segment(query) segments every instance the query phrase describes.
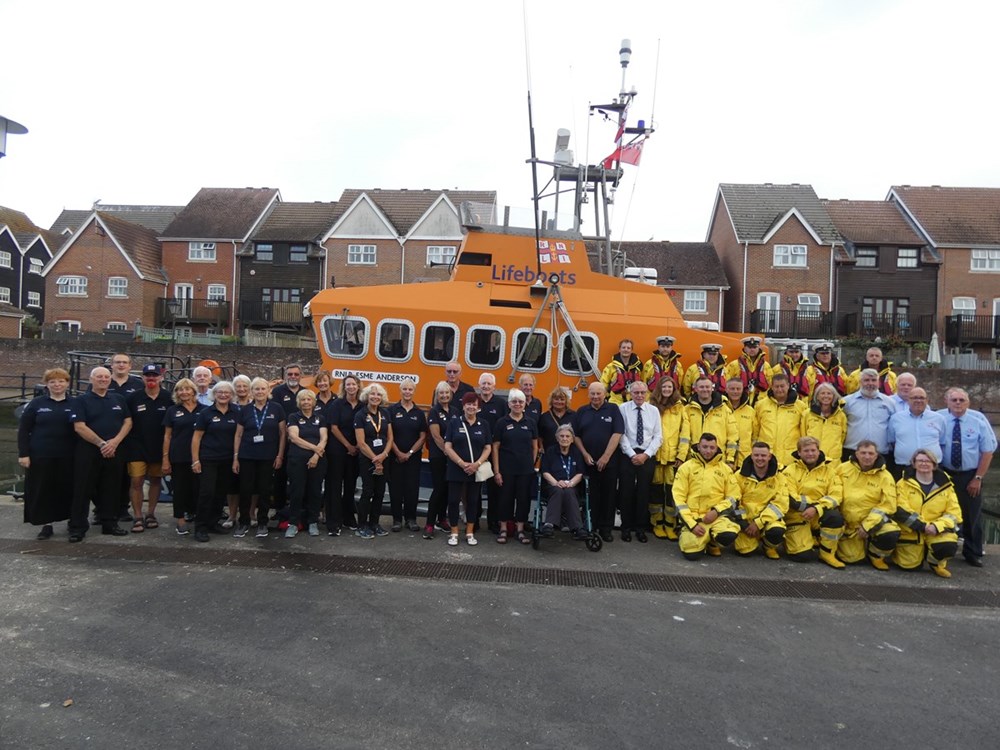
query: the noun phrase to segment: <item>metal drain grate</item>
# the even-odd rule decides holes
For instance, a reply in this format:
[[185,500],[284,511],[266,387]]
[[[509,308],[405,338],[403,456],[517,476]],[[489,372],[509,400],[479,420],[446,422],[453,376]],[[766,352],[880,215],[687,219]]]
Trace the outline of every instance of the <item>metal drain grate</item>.
[[414,578],[428,580],[575,587],[630,591],[649,591],[695,595],[713,595],[742,598],[774,598],[992,608],[1000,608],[1000,591],[988,590],[849,583],[831,583],[733,577],[689,576],[663,574],[591,571],[392,559],[291,552],[221,550],[202,547],[166,548],[90,543],[77,545],[43,544],[28,540],[0,539],[0,553],[34,555],[56,558],[145,563],[195,565],[201,567],[217,566],[327,574]]

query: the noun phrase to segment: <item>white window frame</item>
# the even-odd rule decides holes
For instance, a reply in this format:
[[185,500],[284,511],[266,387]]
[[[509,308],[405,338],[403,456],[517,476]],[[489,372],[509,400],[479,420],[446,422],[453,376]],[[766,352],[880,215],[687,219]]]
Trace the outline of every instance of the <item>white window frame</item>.
[[222,302],[226,301],[227,289],[224,284],[208,284],[206,292],[208,301]]
[[198,262],[215,263],[217,259],[217,251],[215,242],[197,242],[193,241],[189,242],[188,261],[193,262]]
[[[767,292],[761,292],[757,294],[757,310],[765,315],[765,319],[762,324],[761,331],[762,333],[776,332],[780,326],[781,296],[779,293]],[[776,304],[772,307],[767,304],[773,301]]]
[[[372,338],[371,333],[372,327],[370,322],[366,317],[351,315],[346,316],[336,315],[331,315],[324,318],[321,324],[322,338],[323,347],[329,357],[336,359],[346,359],[359,360],[364,358],[367,354],[370,342]],[[365,328],[365,334],[361,351],[356,354],[341,352],[334,352],[329,349],[326,329],[327,323],[331,321],[334,326],[345,321],[360,322],[364,324]],[[340,379],[335,373],[335,379]]]
[[[576,371],[569,371],[563,368],[563,357],[565,352],[569,345],[571,334],[566,332],[560,335],[557,361],[559,372],[566,375],[577,376],[580,374]],[[594,346],[594,351],[593,358],[600,368],[600,340],[596,333],[589,331],[580,330],[578,333],[582,339],[592,339]]]
[[773,248],[773,266],[780,268],[808,268],[808,249],[806,245],[775,244]]
[[[857,248],[855,256],[855,267],[860,268],[878,268],[881,254],[878,247],[865,246]],[[871,254],[862,255],[862,250],[866,253],[870,252]]]
[[[308,255],[308,245],[297,243],[289,245],[288,252],[288,260],[289,264],[301,264],[308,263],[309,258]],[[297,259],[294,257],[293,250],[297,248],[301,248],[301,259]]]
[[0,267],[5,268],[12,268],[12,254],[8,251],[0,251]]
[[64,326],[68,332],[78,333],[82,332],[82,328],[81,321],[77,320],[55,320],[55,326]]
[[348,265],[377,265],[377,245],[371,244],[349,244],[347,252],[347,261]]
[[114,331],[128,331],[129,329],[128,324],[124,322],[120,321],[108,321],[105,326],[105,330]]
[[0,287],[0,303],[11,304],[11,291],[10,287]]
[[457,246],[451,245],[429,245],[426,250],[426,263],[427,267],[438,264],[447,264],[455,261],[457,251]]
[[[897,269],[915,269],[919,268],[920,262],[920,253],[918,248],[898,248],[896,265]],[[910,253],[914,255],[903,256],[903,252]]]
[[696,314],[707,314],[707,290],[698,290],[684,290],[683,307],[682,312]]
[[[411,359],[415,336],[415,331],[413,323],[409,320],[396,318],[385,318],[380,320],[376,328],[376,336],[377,338],[375,350],[376,356],[380,361],[395,363],[404,362]],[[408,329],[407,345],[402,357],[392,357],[383,354],[381,349],[383,328],[386,324],[402,326]]]
[[977,301],[975,297],[952,297],[952,316],[960,316],[965,321],[971,321],[974,317],[976,313],[976,307]]
[[27,307],[41,307],[41,293],[37,291],[27,291]]
[[41,274],[44,268],[44,263],[41,259],[33,258],[29,258],[29,268],[28,272],[35,274]]
[[[465,363],[471,368],[478,370],[499,370],[504,364],[505,359],[506,335],[503,327],[485,324],[476,324],[467,329],[465,340]],[[469,355],[473,348],[472,343],[473,334],[478,331],[488,331],[492,333],[498,333],[500,338],[498,362],[494,365],[471,361]]]
[[970,270],[976,272],[1000,272],[1000,250],[978,249],[973,249],[971,254],[970,265]]
[[107,297],[112,298],[128,298],[128,279],[124,277],[113,276],[108,278]]
[[57,296],[67,296],[84,297],[88,296],[88,279],[86,276],[74,275],[64,275],[57,278]]
[[797,311],[801,317],[818,318],[822,310],[822,302],[821,295],[813,293],[799,293],[797,296]]
[[[443,366],[449,361],[453,360],[458,361],[460,354],[460,332],[458,326],[452,323],[444,321],[430,321],[423,326],[421,330],[419,354],[420,360],[425,364],[435,366]],[[426,358],[424,354],[430,328],[450,328],[453,332],[454,350],[451,360],[435,360]]]
[[[273,263],[273,244],[269,243],[263,243],[255,246],[254,253],[254,262],[265,263]],[[266,255],[266,257],[262,257],[262,253]]]
[[523,327],[515,330],[511,336],[510,351],[510,361],[513,366],[518,360],[518,338],[522,333],[536,335],[544,337],[544,344],[545,358],[542,367],[530,367],[526,366],[522,363],[518,368],[518,372],[525,372],[538,373],[548,371],[551,360],[551,340],[549,332],[543,329],[537,328],[533,330],[529,327]]

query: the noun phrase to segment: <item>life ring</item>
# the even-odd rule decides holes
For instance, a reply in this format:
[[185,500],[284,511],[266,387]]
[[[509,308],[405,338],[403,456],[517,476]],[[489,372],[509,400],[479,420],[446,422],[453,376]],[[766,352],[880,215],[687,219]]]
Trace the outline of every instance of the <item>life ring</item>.
[[203,366],[209,368],[213,374],[217,377],[221,377],[223,373],[222,372],[222,368],[217,361],[209,359],[201,361],[198,366]]

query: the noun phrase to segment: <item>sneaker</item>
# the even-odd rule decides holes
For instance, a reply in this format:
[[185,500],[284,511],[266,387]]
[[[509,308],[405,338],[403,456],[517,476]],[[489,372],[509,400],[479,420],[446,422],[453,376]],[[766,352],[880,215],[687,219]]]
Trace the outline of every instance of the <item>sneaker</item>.
[[319,536],[319,528],[317,523],[311,523],[308,527],[308,532],[309,536],[314,537]]
[[434,527],[446,533],[451,533],[451,527],[450,523],[446,520],[439,520]]
[[277,530],[280,531],[286,531],[289,527],[289,523],[287,520],[283,520],[278,523]]
[[371,531],[373,534],[373,536],[382,537],[386,536],[390,533],[378,524]]
[[184,536],[189,534],[190,532],[189,528],[186,525],[184,526],[177,525],[175,528],[176,534],[179,536]]
[[402,522],[398,521],[394,521],[391,526],[391,532],[401,532],[402,528]]
[[467,534],[466,537],[467,545],[474,546],[478,544],[477,538],[472,534]]
[[352,531],[356,531],[360,528],[355,520],[349,520],[343,525],[347,528]]
[[234,538],[241,538],[245,537],[248,532],[250,528],[248,524],[240,524],[236,526],[233,535]]
[[583,528],[580,528],[573,532],[573,539],[580,541],[584,541],[590,538],[590,534]]
[[554,533],[554,526],[549,523],[544,523],[541,530],[541,535],[545,537],[552,537]]
[[424,539],[433,539],[435,535],[434,533],[435,531],[434,526],[429,524],[430,525],[425,526],[424,531],[422,535]]
[[354,534],[364,540],[370,540],[374,539],[375,534],[371,529],[365,528],[359,528]]
[[298,533],[297,525],[288,525],[285,531],[284,538],[289,539],[296,537]]
[[459,543],[458,538],[458,533],[449,535],[448,543],[449,546],[458,546]]
[[337,537],[341,536],[341,527],[336,527],[336,528],[328,530],[328,536]]
[[257,538],[266,538],[268,535],[268,529],[266,525],[258,525],[255,536]]
[[418,525],[415,520],[411,520],[406,523],[406,527],[409,532],[415,533],[420,531],[420,527]]
[[198,542],[209,542],[209,535],[206,531],[200,530],[195,532],[194,539]]
[[222,528],[227,530],[234,527],[234,522],[231,518],[226,518],[221,524]]

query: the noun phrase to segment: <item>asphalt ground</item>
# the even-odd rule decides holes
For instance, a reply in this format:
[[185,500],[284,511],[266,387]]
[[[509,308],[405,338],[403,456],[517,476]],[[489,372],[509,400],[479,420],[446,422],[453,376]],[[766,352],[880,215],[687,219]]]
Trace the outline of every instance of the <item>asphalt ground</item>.
[[[369,542],[353,537],[238,539],[223,536],[201,545],[175,535],[169,525],[119,540],[92,534],[80,545],[67,545],[63,524],[48,542],[34,542],[34,529],[21,523],[19,505],[0,503],[0,747],[195,748],[574,747],[908,748],[1000,745],[995,715],[1000,665],[996,645],[1000,607],[908,603],[899,592],[927,596],[999,589],[993,547],[982,570],[953,562],[954,577],[946,582],[929,573],[879,572],[864,565],[837,572],[823,565],[731,556],[689,563],[668,542],[612,543],[596,554],[566,539],[544,540],[540,548],[487,541],[456,549],[403,532]],[[499,570],[602,572],[612,576],[669,576],[692,584],[690,592],[594,586],[451,580],[407,574],[408,567],[432,563],[447,571],[484,566]],[[296,559],[399,564],[394,575],[368,574],[365,565],[296,569]],[[749,580],[744,596],[698,593],[711,581]],[[872,598],[824,600],[823,588],[847,582]],[[817,596],[789,597],[767,593],[775,583],[792,581]],[[877,602],[879,591],[897,591]]]

